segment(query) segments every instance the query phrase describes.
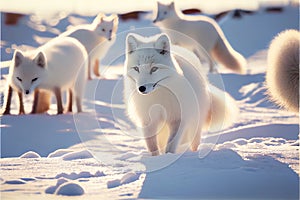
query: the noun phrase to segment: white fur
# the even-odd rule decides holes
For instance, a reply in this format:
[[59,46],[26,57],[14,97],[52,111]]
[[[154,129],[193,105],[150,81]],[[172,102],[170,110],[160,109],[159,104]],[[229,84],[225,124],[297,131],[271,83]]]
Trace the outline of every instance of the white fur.
[[[87,54],[85,49],[80,42],[73,38],[67,37],[62,38],[56,38],[50,41],[36,50],[27,52],[16,51],[13,60],[14,61],[10,68],[9,81],[10,84],[16,91],[26,93],[27,90],[30,94],[36,89],[44,89],[53,91],[57,90],[61,91],[66,90],[71,90],[75,97],[77,102],[77,107],[78,111],[81,111],[81,103],[84,92],[85,84],[86,82]],[[43,64],[40,67],[38,64],[39,62]],[[33,80],[37,78],[34,82]]]
[[[128,34],[126,42],[127,48],[124,72],[124,99],[129,117],[143,133],[149,150],[154,156],[160,153],[169,152],[176,153],[180,144],[186,144],[195,152],[200,142],[201,132],[204,127],[208,129],[214,127],[218,130],[230,125],[233,121],[235,117],[229,115],[237,110],[234,103],[231,102],[230,109],[226,100],[231,99],[229,95],[217,89],[210,90],[210,86],[205,77],[196,69],[201,67],[199,60],[194,58],[191,52],[186,57],[186,50],[181,47],[170,47],[170,41],[167,35],[163,34],[147,38],[134,34]],[[146,87],[140,91],[141,85]],[[213,108],[218,108],[217,112]]]
[[[103,58],[108,50],[116,40],[116,35],[118,24],[118,19],[117,15],[112,15],[108,17],[100,13],[94,20],[92,24],[80,25],[75,27],[65,32],[60,35],[62,37],[66,37],[66,36],[75,38],[81,42],[84,46],[89,55],[89,71],[91,67],[95,65],[96,61]],[[88,75],[90,79],[91,77],[90,72]],[[95,66],[98,68],[100,66]]]
[[[213,67],[213,63],[210,57],[223,65],[227,68],[238,73],[245,73],[246,62],[245,58],[231,47],[219,25],[217,24],[215,20],[205,16],[188,16],[184,15],[179,11],[175,9],[174,3],[167,5],[158,2],[156,11],[154,11],[155,18],[154,22],[163,27],[162,31],[168,34],[171,39],[172,43],[185,47],[192,51],[200,58],[208,59],[210,66],[210,71],[214,71]],[[197,42],[204,49],[197,48]],[[188,36],[192,39],[187,39]]]
[[299,52],[300,32],[296,30],[288,30],[281,32],[278,36],[274,38],[270,45],[268,53],[268,64],[266,76],[266,83],[271,99],[279,105],[293,112],[299,113]]

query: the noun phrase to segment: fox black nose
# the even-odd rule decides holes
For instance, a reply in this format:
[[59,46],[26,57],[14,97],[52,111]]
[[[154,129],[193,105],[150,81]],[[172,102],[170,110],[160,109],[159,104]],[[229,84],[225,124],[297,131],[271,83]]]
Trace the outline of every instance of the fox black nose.
[[111,41],[112,38],[107,39],[110,41]]
[[153,20],[153,23],[156,23],[157,20],[155,20],[157,19]]
[[140,86],[139,89],[140,92],[143,93],[146,91],[146,87],[144,86]]
[[28,94],[29,94],[29,90],[26,90],[25,93]]

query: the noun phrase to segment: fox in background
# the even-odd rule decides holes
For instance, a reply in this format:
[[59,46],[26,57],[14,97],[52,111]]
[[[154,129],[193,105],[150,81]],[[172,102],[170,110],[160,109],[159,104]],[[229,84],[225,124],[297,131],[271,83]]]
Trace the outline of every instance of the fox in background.
[[[93,68],[93,73],[99,77],[100,75],[99,67],[100,63],[99,59],[102,59],[106,54],[109,49],[114,43],[116,39],[116,34],[118,27],[118,16],[113,14],[109,16],[99,13],[95,18],[91,24],[78,25],[66,31],[58,36],[62,38],[65,37],[71,37],[77,39],[84,47],[88,54],[88,66],[86,67],[87,71],[87,77],[90,81],[92,78],[92,72],[91,68]],[[37,90],[35,93],[35,97],[39,97],[37,101],[35,101],[35,108],[32,113],[43,113],[49,110],[51,102],[51,95],[49,91],[45,90]]]
[[[232,71],[243,74],[245,71],[246,65],[247,63],[244,57],[232,48],[230,44],[226,38],[222,30],[215,20],[205,16],[189,16],[185,15],[178,10],[175,6],[174,2],[168,4],[164,4],[157,1],[157,8],[154,12],[155,18],[153,22],[159,26],[163,32],[168,33],[172,43],[186,48],[193,52],[200,58],[208,59],[210,73],[211,72],[215,71],[214,64],[210,58],[210,57],[220,63],[224,66]],[[197,48],[194,42],[192,43],[184,37],[188,36],[191,38],[197,43],[200,44],[203,49]]]
[[[238,110],[234,100],[225,92],[209,84],[204,75],[197,72],[194,67],[201,68],[201,64],[196,57],[193,59],[194,54],[191,52],[184,58],[177,55],[183,55],[185,49],[177,46],[178,54],[172,54],[176,46],[172,46],[169,37],[165,34],[161,34],[148,38],[135,34],[128,34],[126,41],[126,56],[124,68],[124,100],[128,116],[142,133],[148,148],[152,155],[157,155],[168,152],[175,153],[179,150],[180,145],[186,146],[195,152],[200,144],[201,132],[204,130],[217,130],[225,128],[231,125],[237,116]],[[196,64],[191,64],[191,60],[195,60]]]
[[[63,112],[62,91],[67,90],[69,93],[68,106],[67,111],[71,112],[72,110],[73,96],[75,99],[78,113],[82,111],[82,98],[84,94],[85,86],[87,77],[86,76],[87,61],[88,55],[83,45],[76,39],[68,37],[64,37],[62,38],[56,38],[43,45],[36,50],[23,52],[16,50],[13,57],[13,61],[10,66],[8,80],[8,88],[4,105],[4,110],[3,114],[10,114],[11,99],[13,91],[18,92],[19,102],[19,114],[25,114],[23,102],[23,93],[27,95],[34,92],[34,100],[32,109],[32,113],[36,113],[39,105],[47,108],[48,105],[41,105],[42,101],[39,101],[39,90],[42,88],[47,95],[51,91],[55,94],[57,102],[57,114],[62,114]],[[43,100],[47,100],[46,103],[48,102],[47,96],[43,96]]]
[[61,34],[59,37],[72,37],[80,41],[86,49],[89,56],[88,79],[92,79],[91,69],[93,66],[93,71],[96,76],[100,77],[99,66],[100,63],[99,58],[102,59],[106,54],[109,49],[114,43],[116,39],[116,34],[118,27],[118,16],[116,15],[105,16],[104,14],[100,13],[95,18],[91,24],[79,25],[72,28]]

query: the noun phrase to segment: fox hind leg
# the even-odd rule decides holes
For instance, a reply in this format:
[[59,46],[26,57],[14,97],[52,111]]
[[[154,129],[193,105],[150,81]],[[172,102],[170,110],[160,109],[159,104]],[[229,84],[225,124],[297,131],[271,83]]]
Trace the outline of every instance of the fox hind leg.
[[3,113],[3,115],[9,115],[10,113],[11,100],[13,91],[13,88],[10,86],[9,85],[6,98],[5,103],[6,101],[5,105],[5,109]]
[[82,98],[77,96],[76,98],[76,102],[77,112],[82,112]]
[[197,151],[198,147],[200,144],[200,138],[201,132],[197,131],[197,132],[193,139],[192,138],[191,148],[190,146],[191,150],[192,151]]

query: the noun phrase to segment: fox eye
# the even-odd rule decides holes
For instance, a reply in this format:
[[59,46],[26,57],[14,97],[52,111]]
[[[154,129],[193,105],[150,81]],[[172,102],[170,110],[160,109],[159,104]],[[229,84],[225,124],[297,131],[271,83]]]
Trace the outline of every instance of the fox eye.
[[167,11],[164,11],[163,14],[166,15],[167,13]]
[[38,77],[33,79],[32,78],[32,82],[36,82],[34,81],[38,80]]
[[112,30],[108,31],[111,33],[112,33]]
[[152,67],[150,71],[150,74],[152,74],[152,73],[157,71],[158,69],[158,67]]
[[102,31],[105,32],[105,30],[106,29],[102,28]]
[[139,68],[136,66],[132,68],[134,69],[134,70],[138,72],[139,72]]
[[22,79],[18,77],[16,77],[18,81],[19,80],[21,83],[22,81]]

